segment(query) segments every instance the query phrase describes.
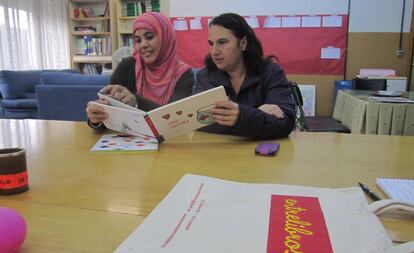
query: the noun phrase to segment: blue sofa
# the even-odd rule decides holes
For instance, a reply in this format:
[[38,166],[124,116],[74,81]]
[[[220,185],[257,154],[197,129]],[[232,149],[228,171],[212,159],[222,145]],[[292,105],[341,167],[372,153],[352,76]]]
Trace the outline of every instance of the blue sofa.
[[86,121],[87,119],[85,108],[88,102],[97,99],[97,92],[110,82],[110,76],[106,75],[87,75],[64,73],[53,73],[49,72],[40,74],[41,85],[36,86],[37,99],[40,119],[79,121]]
[[0,117],[5,118],[14,118],[18,119],[25,118],[38,118],[37,100],[35,92],[35,87],[40,84],[40,73],[53,72],[57,73],[61,72],[78,73],[80,71],[68,69],[70,70],[34,70],[22,71],[4,70],[0,70]]

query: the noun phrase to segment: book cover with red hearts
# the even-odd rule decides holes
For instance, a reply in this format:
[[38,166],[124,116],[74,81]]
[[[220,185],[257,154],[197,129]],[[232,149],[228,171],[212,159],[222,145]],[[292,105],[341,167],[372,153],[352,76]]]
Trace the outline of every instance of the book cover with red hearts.
[[159,142],[175,137],[182,134],[190,132],[207,125],[214,123],[209,109],[213,107],[216,102],[226,100],[227,98],[223,85],[194,95],[160,107],[148,112],[146,112],[122,103],[108,96],[101,94],[97,94],[100,98],[108,101],[108,105],[99,104],[95,102],[89,102],[104,108],[105,112],[110,116],[103,122],[107,128],[130,135],[141,136],[147,136],[155,139]]
[[214,123],[209,109],[214,107],[215,102],[227,100],[227,97],[223,86],[221,86],[216,88],[200,93],[194,95],[166,105],[153,110],[147,113],[148,117],[159,134],[164,139],[169,139],[182,134],[190,132],[207,125]]

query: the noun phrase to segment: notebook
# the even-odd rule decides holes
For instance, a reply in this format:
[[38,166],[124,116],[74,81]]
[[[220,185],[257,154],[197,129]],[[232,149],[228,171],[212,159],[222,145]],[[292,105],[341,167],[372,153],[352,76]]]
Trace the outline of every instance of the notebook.
[[398,200],[409,203],[413,205],[414,205],[414,180],[412,179],[387,178],[382,178],[380,177],[376,179],[377,184],[384,192],[390,198]]

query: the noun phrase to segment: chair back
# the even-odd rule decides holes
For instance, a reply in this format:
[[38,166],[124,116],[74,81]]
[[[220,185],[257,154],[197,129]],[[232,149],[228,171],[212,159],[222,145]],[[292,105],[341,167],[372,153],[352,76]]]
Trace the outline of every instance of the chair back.
[[296,109],[296,126],[300,131],[319,132],[335,132],[348,133],[350,132],[348,128],[336,120],[331,117],[305,116],[303,108],[303,98],[300,90],[296,82],[291,82],[291,86],[293,97],[295,101]]
[[356,78],[354,79],[353,80],[353,85],[352,85],[354,90],[371,90],[375,91],[380,90],[386,90],[387,80],[385,79],[376,79],[360,78]]
[[300,90],[296,82],[292,82],[290,83],[291,85],[292,93],[295,103],[295,107],[296,115],[295,124],[297,128],[301,131],[304,131],[305,127],[305,114],[303,108],[303,98]]

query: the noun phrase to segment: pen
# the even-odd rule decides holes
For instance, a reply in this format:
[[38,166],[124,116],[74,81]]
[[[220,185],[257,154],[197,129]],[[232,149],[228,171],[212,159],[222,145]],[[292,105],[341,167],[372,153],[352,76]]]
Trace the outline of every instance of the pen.
[[373,191],[367,186],[364,184],[360,182],[358,183],[359,185],[366,194],[368,194],[368,195],[373,201],[377,201],[382,199]]

